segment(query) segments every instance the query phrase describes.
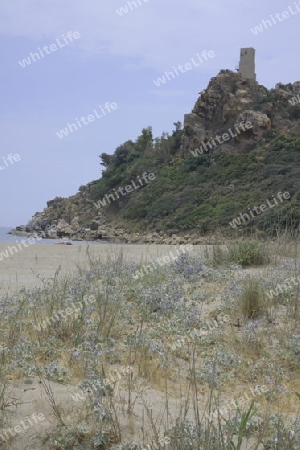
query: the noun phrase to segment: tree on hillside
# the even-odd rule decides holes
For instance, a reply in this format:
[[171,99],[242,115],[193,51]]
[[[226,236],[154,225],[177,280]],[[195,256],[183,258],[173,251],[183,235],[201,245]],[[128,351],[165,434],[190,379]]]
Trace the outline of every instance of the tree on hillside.
[[137,138],[136,143],[135,145],[137,150],[143,153],[148,149],[152,149],[153,147],[153,139],[152,128],[153,127],[149,126],[147,127],[142,129],[142,135],[141,135]]
[[113,159],[113,155],[105,154],[107,153],[103,153],[98,157],[100,157],[102,161],[100,162],[100,166],[101,165],[107,168],[112,163]]

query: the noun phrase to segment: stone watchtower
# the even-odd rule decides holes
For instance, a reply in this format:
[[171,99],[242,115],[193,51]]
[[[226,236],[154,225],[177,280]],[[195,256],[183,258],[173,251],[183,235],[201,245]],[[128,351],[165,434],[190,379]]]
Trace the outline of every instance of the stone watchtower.
[[247,79],[251,79],[255,81],[256,81],[255,66],[255,49],[253,48],[241,48],[240,55],[240,59],[238,72],[239,72],[244,80]]

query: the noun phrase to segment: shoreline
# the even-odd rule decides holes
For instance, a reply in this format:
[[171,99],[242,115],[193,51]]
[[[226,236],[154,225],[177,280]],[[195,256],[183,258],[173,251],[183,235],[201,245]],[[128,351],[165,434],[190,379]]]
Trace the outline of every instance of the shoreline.
[[222,244],[226,239],[224,236],[223,239],[219,239],[214,236],[209,236],[201,237],[172,235],[172,237],[161,236],[156,233],[148,233],[145,235],[138,235],[137,234],[130,235],[126,233],[124,236],[117,235],[107,235],[100,239],[91,239],[89,234],[84,238],[79,238],[75,236],[53,237],[48,236],[46,237],[41,236],[37,233],[15,232],[13,233],[6,233],[10,236],[17,236],[25,239],[36,238],[37,235],[41,240],[40,244],[44,240],[62,241],[67,240],[76,243],[86,242],[95,243],[121,244],[144,245],[152,244],[155,245],[173,245],[190,244],[195,245],[218,244]]

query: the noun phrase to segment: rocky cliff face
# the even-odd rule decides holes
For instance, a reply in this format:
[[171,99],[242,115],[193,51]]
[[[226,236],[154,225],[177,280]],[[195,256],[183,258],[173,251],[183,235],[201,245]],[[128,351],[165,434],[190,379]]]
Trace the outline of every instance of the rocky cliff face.
[[[242,80],[240,74],[223,69],[217,76],[211,79],[207,88],[202,91],[191,112],[184,117],[184,130],[180,145],[175,156],[183,158],[192,151],[200,147],[203,143],[216,142],[216,136],[222,136],[230,130],[234,133],[236,127],[251,121],[252,127],[240,131],[236,136],[231,136],[220,148],[225,152],[236,153],[244,153],[249,151],[259,144],[263,145],[274,128],[282,134],[288,134],[300,131],[299,120],[293,120],[300,117],[300,82],[286,85],[278,84],[275,89],[269,90],[252,80]],[[75,240],[102,240],[120,242],[165,243],[169,244],[190,242],[199,243],[206,242],[198,238],[196,234],[179,237],[162,233],[152,233],[142,236],[138,233],[130,233],[129,229],[117,228],[113,226],[113,215],[108,216],[108,209],[97,210],[90,194],[91,185],[81,186],[77,194],[68,198],[57,198],[47,202],[47,208],[42,212],[35,214],[27,224],[12,230],[12,234],[29,235],[36,233],[46,238],[67,238]],[[298,96],[298,106],[292,106],[290,100]],[[213,154],[213,148],[208,152]]]
[[[56,198],[47,202],[47,207],[41,212],[37,212],[27,224],[16,227],[10,233],[14,235],[29,237],[37,235],[47,239],[56,239],[65,238],[76,241],[102,241],[120,243],[141,243],[145,244],[149,243],[168,244],[185,244],[191,242],[191,236],[187,235],[181,237],[174,235],[170,236],[159,233],[147,233],[143,235],[139,233],[131,233],[129,229],[118,228],[109,224],[109,219],[103,210],[96,212],[94,203],[90,196],[90,190],[89,185],[79,187],[79,193],[68,198]],[[208,243],[207,239],[201,238],[194,235],[192,241],[196,244]],[[89,222],[84,226],[80,225],[83,217],[86,223],[86,218],[90,218]]]
[[300,93],[300,82],[286,85],[278,84],[275,89],[269,90],[253,80],[242,80],[241,75],[227,70],[222,70],[217,77],[212,78],[207,88],[201,93],[191,113],[184,115],[184,135],[182,139],[181,151],[182,155],[197,148],[204,142],[210,142],[217,135],[221,136],[230,129],[234,132],[235,128],[241,123],[249,121],[254,126],[249,130],[243,131],[235,137],[222,144],[222,150],[227,151],[237,151],[242,153],[254,147],[258,142],[263,143],[268,132],[273,128],[281,128],[283,132],[292,131],[299,124],[294,124],[290,119],[291,106],[287,101]]
[[[28,223],[27,225],[22,225],[11,231],[11,234],[15,234],[25,236],[30,236],[36,234],[49,239],[67,238],[78,241],[83,240],[109,240],[113,237],[107,230],[105,225],[107,221],[104,211],[95,212],[95,207],[89,193],[90,189],[88,184],[87,186],[80,186],[78,194],[67,198],[63,198],[59,197],[47,202],[47,207],[41,212],[37,212]],[[82,225],[83,217],[86,225]]]

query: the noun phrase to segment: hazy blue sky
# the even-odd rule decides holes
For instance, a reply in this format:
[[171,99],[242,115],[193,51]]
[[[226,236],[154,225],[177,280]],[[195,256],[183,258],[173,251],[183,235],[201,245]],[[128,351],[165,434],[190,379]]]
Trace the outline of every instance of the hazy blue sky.
[[[26,223],[36,211],[41,211],[46,205],[46,201],[58,196],[66,197],[77,192],[79,186],[102,176],[99,155],[103,152],[112,153],[117,146],[129,139],[135,140],[144,126],[152,126],[155,136],[173,129],[173,121],[182,120],[185,113],[190,112],[200,92],[222,68],[234,70],[239,60],[240,47],[254,47],[256,51],[256,70],[258,82],[270,88],[278,82],[289,83],[300,79],[299,51],[300,13],[293,1],[276,0],[271,2],[231,0],[136,0],[137,7],[120,16],[116,10],[128,3],[124,0],[0,0],[0,43],[1,53],[0,80],[1,92],[0,115],[1,146],[0,157],[0,186],[1,190],[0,211],[0,225],[14,226]],[[204,50],[215,52],[215,57],[157,88],[153,81],[180,64],[185,65]],[[100,116],[100,107],[107,102],[117,102],[118,108],[61,139],[55,134],[77,118],[93,114],[94,108]],[[290,17],[277,22],[272,27],[254,36],[251,28],[274,15],[290,9]],[[18,62],[47,45],[49,53],[24,68]],[[79,33],[80,37],[67,45],[63,38],[70,31]],[[10,163],[6,158],[10,153],[20,155],[20,161]],[[57,51],[51,51],[49,46],[56,43]]]

